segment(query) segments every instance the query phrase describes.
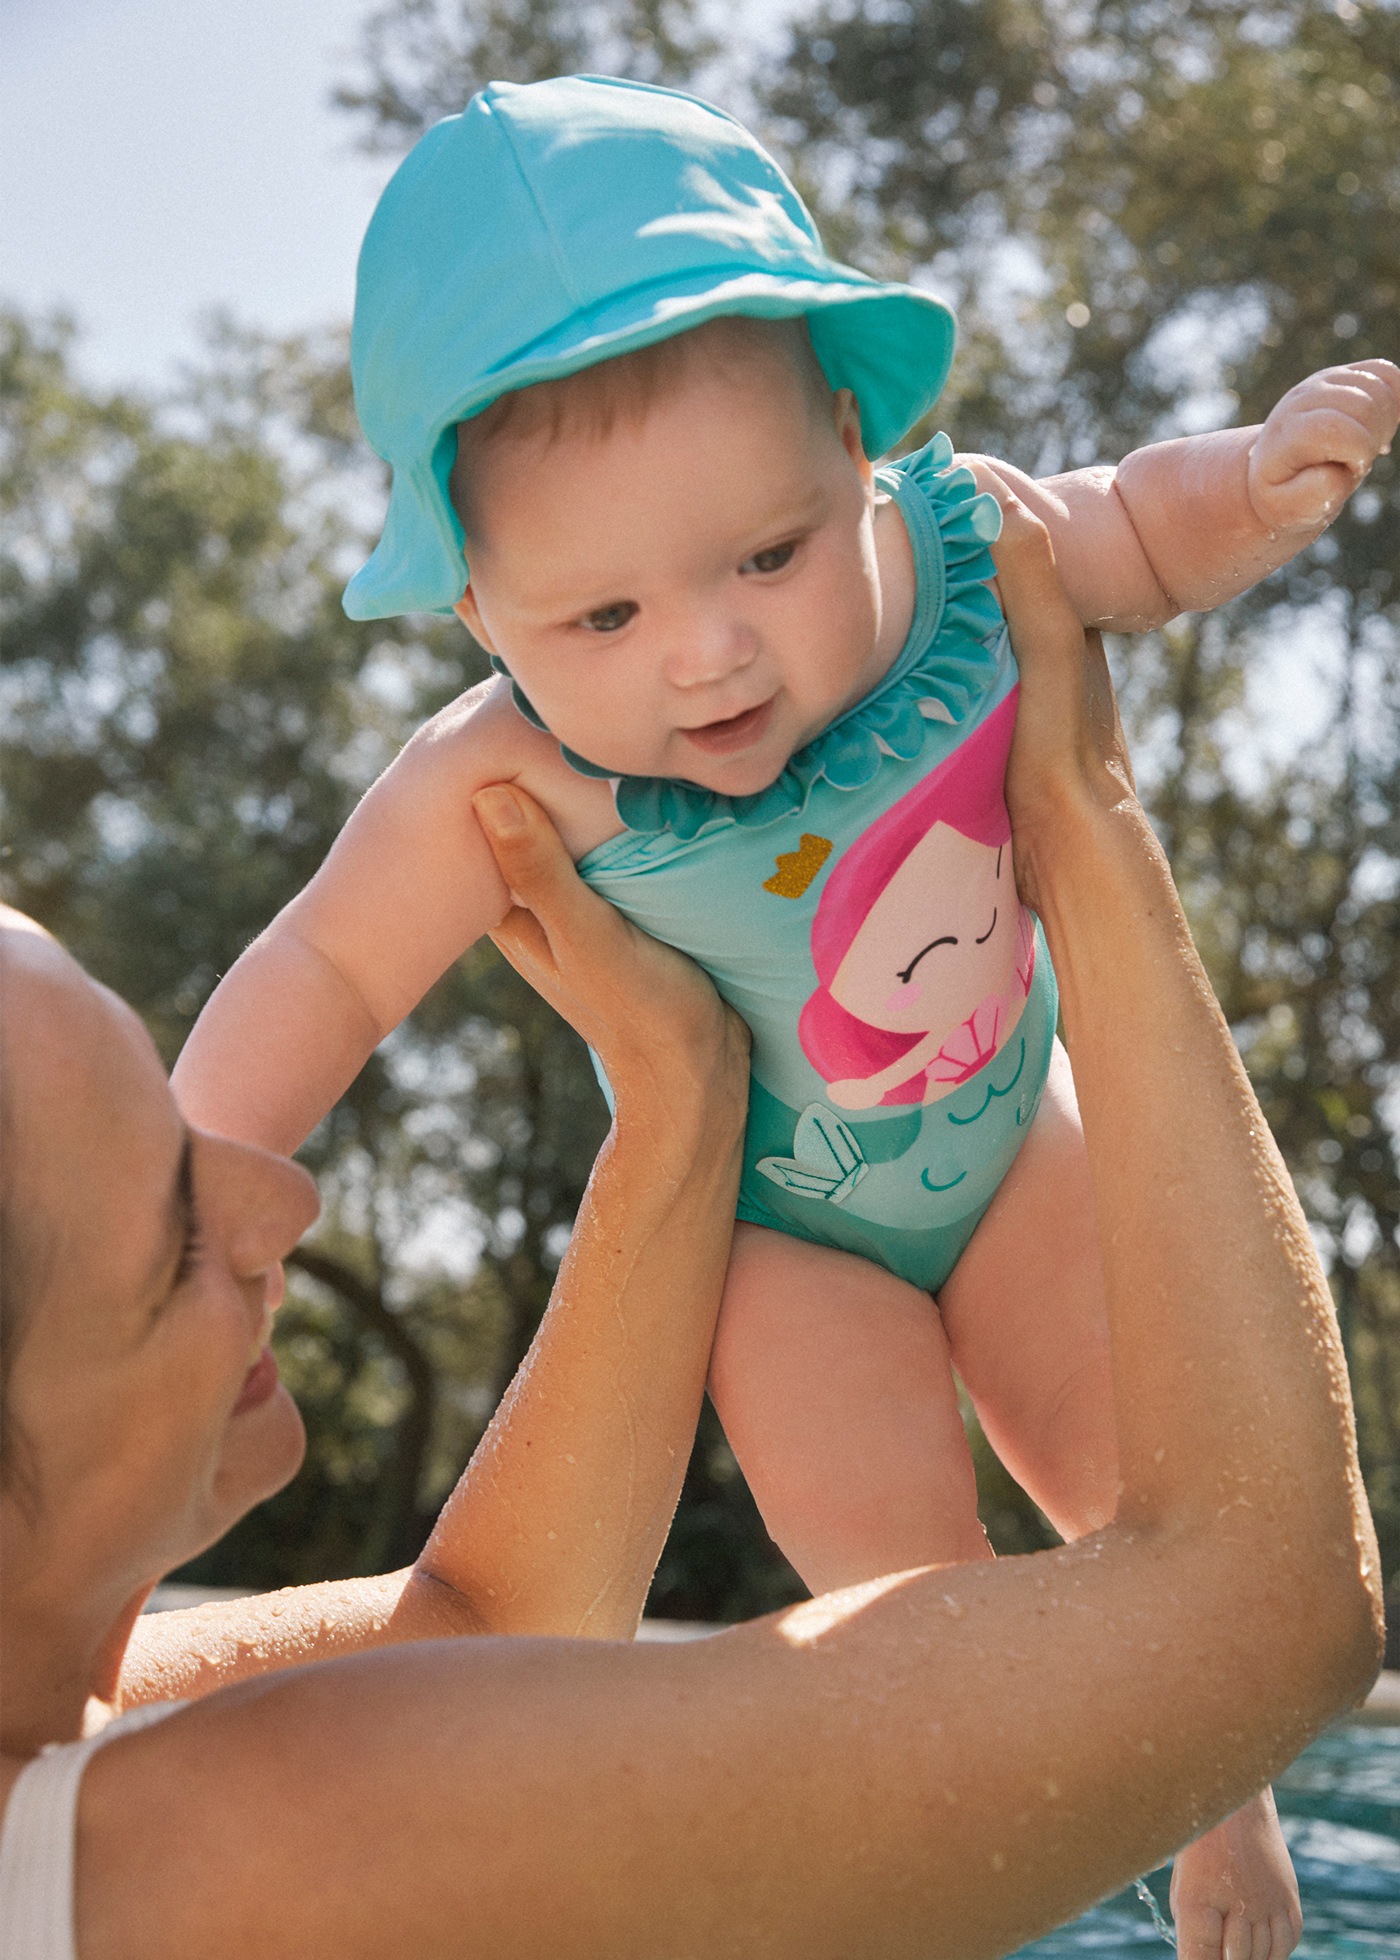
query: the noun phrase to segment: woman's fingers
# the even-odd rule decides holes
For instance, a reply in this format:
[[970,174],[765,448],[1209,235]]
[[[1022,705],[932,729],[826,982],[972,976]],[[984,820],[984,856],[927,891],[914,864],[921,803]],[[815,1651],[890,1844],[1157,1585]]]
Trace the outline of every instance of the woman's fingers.
[[[515,912],[523,908],[546,927],[564,931],[577,924],[581,899],[587,913],[590,895],[580,881],[555,829],[532,799],[507,785],[491,785],[477,792],[472,804],[499,868],[516,901]],[[511,926],[512,913],[502,925]]]
[[576,1008],[561,998],[561,987],[589,989],[594,974],[615,954],[615,943],[628,935],[623,919],[583,885],[552,823],[531,797],[509,785],[490,785],[473,797],[475,813],[513,897],[513,907],[490,936],[503,954],[532,985],[572,1019]]
[[1042,523],[1011,495],[1003,508],[1003,532],[994,549],[1001,595],[1021,676],[1017,720],[1007,777],[1007,800],[1015,836],[1017,876],[1023,899],[1036,905],[1036,839],[1062,818],[1068,800],[1118,801],[1133,790],[1133,780],[1100,635],[1086,632],[1060,585],[1049,535]]
[[650,1067],[661,1057],[676,1067],[695,1067],[719,1080],[735,1075],[734,1057],[746,1052],[746,1030],[721,1006],[709,980],[687,958],[650,938],[584,885],[546,813],[518,787],[492,784],[472,798],[475,812],[515,904],[490,937],[514,967],[599,1052],[616,1088],[616,1072],[639,1060]]

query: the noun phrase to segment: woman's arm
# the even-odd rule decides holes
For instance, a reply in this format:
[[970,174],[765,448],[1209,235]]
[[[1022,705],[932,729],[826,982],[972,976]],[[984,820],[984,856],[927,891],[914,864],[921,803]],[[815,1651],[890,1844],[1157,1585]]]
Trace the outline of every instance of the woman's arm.
[[1185,611],[1210,610],[1244,591],[1295,556],[1326,527],[1390,443],[1400,417],[1400,368],[1379,359],[1322,370],[1285,394],[1262,425],[1170,440],[1136,450],[1116,467],[1089,468],[1038,481],[993,458],[967,458],[983,487],[1002,498],[1008,491],[1047,526],[1068,599],[1084,623],[1122,631],[1148,630]]
[[1120,1425],[1122,1504],[1107,1530],[1052,1553],[885,1579],[686,1648],[524,1641],[429,1643],[240,1686],[98,1756],[83,1794],[79,1906],[83,1960],[380,1953],[593,1956],[975,1956],[1003,1953],[1127,1880],[1245,1799],[1366,1687],[1376,1668],[1379,1610],[1375,1549],[1359,1481],[1342,1356],[1328,1293],[1295,1198],[1193,950],[1160,850],[1132,793],[1104,671],[1058,591],[1042,533],[1013,508],[1000,560],[1023,678],[1009,793],[1025,895],[1040,908],[1056,961],[1101,1218]]
[[415,1566],[402,1573],[310,1586],[148,1618],[138,1623],[123,1666],[119,1705],[200,1695],[247,1677],[384,1644],[469,1633],[529,1632],[632,1638],[679,1494],[700,1407],[732,1229],[747,1090],[747,1032],[688,961],[640,933],[580,883],[556,834],[529,798],[496,788],[477,797],[477,815],[517,902],[493,937],[526,978],[584,1034],[603,1059],[616,1100],[616,1119],[593,1172],[547,1313],[525,1361]]

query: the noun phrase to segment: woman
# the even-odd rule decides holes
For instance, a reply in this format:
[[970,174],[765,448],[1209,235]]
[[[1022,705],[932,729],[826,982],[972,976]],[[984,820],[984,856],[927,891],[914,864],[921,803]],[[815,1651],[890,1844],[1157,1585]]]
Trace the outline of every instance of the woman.
[[[556,1626],[617,1635],[631,1630],[665,1523],[698,1394],[733,1191],[739,1043],[705,993],[575,888],[541,821],[509,790],[482,811],[521,909],[504,930],[508,952],[598,1046],[618,1093],[618,1117],[538,1352],[421,1566],[408,1578],[316,1597],[280,1658],[341,1657],[244,1681],[102,1749],[84,1779],[78,1832],[77,1945],[83,1960],[183,1955],[798,1955],[998,1954],[1063,1919],[1240,1804],[1369,1683],[1377,1662],[1378,1584],[1331,1304],[1296,1202],[1194,954],[1164,864],[1132,791],[1104,667],[1060,597],[1043,532],[1013,509],[999,563],[1024,678],[1008,791],[1024,897],[1042,916],[1058,971],[1104,1246],[1122,1456],[1119,1516],[1098,1536],[1031,1558],[894,1576],[686,1647],[552,1640],[428,1640],[394,1654],[353,1649],[436,1631]],[[28,1315],[10,1381],[18,1454],[4,1494],[7,1782],[41,1743],[77,1735],[85,1693],[111,1694],[143,1587],[290,1471],[296,1436],[257,1353],[275,1291],[267,1276],[311,1214],[298,1172],[210,1137],[192,1145],[202,1264],[178,1286],[187,1200],[179,1122],[135,1032],[43,952],[8,990],[26,1045],[9,1051]],[[182,1693],[263,1662],[213,1633],[210,1653],[166,1657]],[[630,1024],[662,1009],[674,1067],[704,1094],[647,1079]]]

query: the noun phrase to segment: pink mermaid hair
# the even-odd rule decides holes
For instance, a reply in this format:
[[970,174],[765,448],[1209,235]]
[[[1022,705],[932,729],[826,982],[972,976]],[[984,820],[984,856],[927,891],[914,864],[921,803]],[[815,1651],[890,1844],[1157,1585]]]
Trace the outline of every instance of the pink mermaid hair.
[[[866,830],[842,856],[826,882],[812,925],[811,952],[820,985],[805,1003],[799,1021],[799,1036],[805,1055],[827,1082],[872,1076],[917,1045],[921,1036],[881,1029],[860,1019],[838,1003],[830,990],[839,967],[874,904],[916,845],[940,820],[975,842],[999,849],[1011,840],[1003,786],[1015,719],[1018,689],[1014,688],[959,747]],[[923,1072],[885,1093],[882,1105],[920,1102],[924,1094]]]

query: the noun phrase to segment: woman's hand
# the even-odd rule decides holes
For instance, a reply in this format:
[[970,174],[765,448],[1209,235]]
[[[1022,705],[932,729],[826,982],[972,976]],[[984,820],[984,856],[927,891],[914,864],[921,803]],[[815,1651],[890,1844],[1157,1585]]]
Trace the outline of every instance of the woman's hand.
[[1086,630],[1066,597],[1057,574],[1052,546],[1045,526],[1008,492],[1003,505],[1003,530],[993,551],[998,567],[998,583],[1020,669],[1020,688],[1016,727],[1008,766],[1006,794],[1014,834],[1017,881],[1024,901],[1040,911],[1037,853],[1079,807],[1111,807],[1136,800],[1134,779],[1099,633]]
[[743,1021],[721,1002],[708,978],[688,958],[650,938],[584,885],[547,817],[527,794],[513,786],[497,785],[482,790],[473,798],[474,811],[512,894],[512,908],[491,937],[522,977],[568,1021],[599,1055],[618,1103],[635,1094],[661,1098],[669,1119],[677,1121],[702,1104],[711,1114],[741,1121],[746,1103],[749,1036]]

